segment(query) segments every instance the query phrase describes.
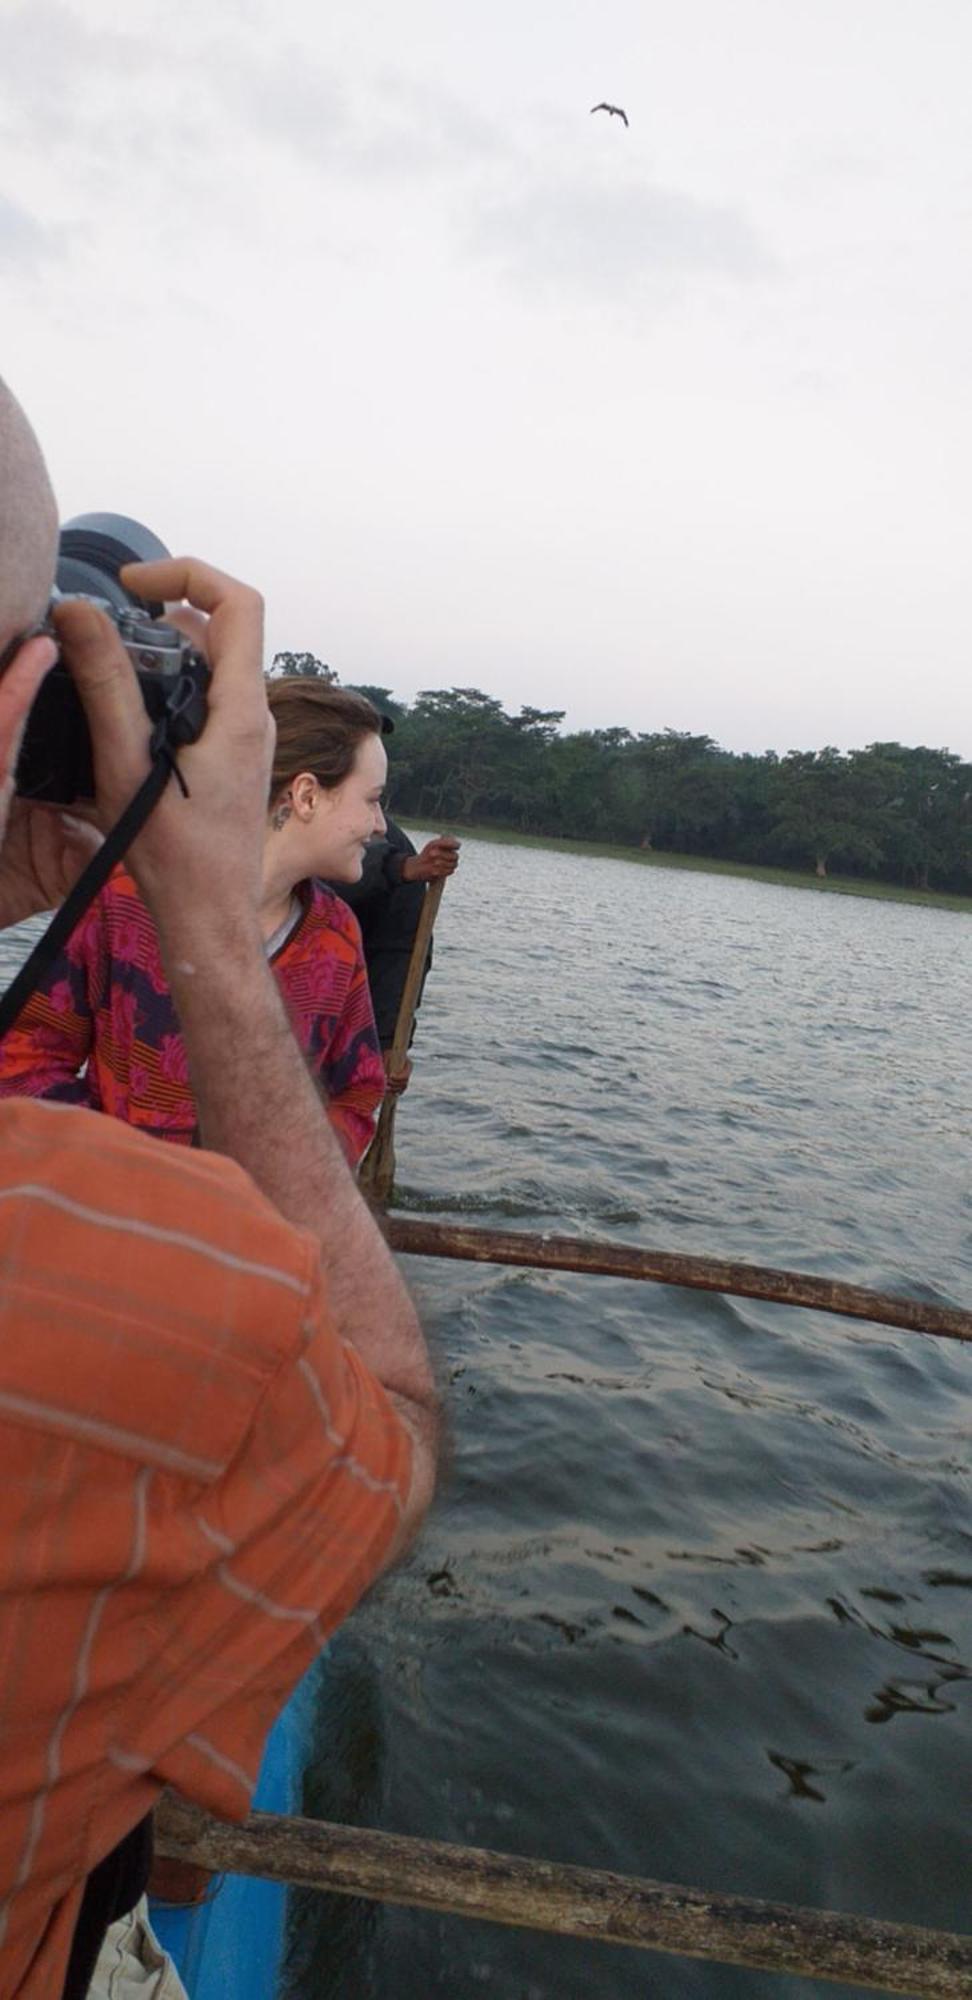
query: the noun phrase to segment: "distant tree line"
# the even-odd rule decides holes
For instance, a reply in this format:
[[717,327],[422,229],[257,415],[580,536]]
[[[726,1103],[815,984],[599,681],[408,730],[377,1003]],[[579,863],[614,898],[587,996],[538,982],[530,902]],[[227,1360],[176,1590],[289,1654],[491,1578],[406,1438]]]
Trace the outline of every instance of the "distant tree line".
[[517,715],[506,714],[500,701],[472,687],[425,691],[407,705],[382,686],[362,688],[396,724],[391,750],[394,809],[427,822],[481,822],[539,835],[576,838],[734,861],[867,876],[908,886],[972,893],[972,766],[948,750],[881,742],[843,754],[836,749],[734,754],[707,736],[669,730],[636,734],[623,727],[563,734],[563,713],[523,706]]
[[299,676],[320,679],[329,684],[337,684],[339,675],[326,663],[321,661],[312,653],[305,651],[300,652],[282,651],[275,654],[269,672],[270,677]]

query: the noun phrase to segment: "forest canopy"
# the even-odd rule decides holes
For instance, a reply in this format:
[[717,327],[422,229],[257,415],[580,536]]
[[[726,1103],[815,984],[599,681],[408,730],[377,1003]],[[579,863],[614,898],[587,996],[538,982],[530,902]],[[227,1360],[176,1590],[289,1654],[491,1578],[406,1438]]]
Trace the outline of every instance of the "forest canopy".
[[390,797],[393,811],[430,823],[483,823],[531,834],[592,840],[658,851],[875,878],[900,885],[972,892],[972,766],[947,749],[879,742],[843,754],[835,748],[733,754],[707,736],[671,730],[634,734],[623,726],[564,734],[564,713],[525,706],[508,715],[499,700],[474,687],[428,690],[407,705],[383,686],[360,688],[392,719]]

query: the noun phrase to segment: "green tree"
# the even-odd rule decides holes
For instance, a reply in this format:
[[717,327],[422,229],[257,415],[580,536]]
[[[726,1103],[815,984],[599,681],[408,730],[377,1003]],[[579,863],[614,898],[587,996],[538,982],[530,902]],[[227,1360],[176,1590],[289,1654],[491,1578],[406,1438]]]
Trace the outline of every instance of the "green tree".
[[564,711],[543,711],[533,707],[522,707],[517,716],[507,718],[507,732],[497,747],[500,759],[500,770],[494,806],[497,815],[525,831],[537,831],[544,821],[546,809],[545,777],[550,745],[555,742]]
[[468,820],[478,811],[495,812],[495,800],[502,783],[503,752],[510,725],[500,702],[477,689],[424,690],[410,708],[396,747],[396,796],[403,797],[414,812]]
[[771,834],[775,819],[776,776],[780,760],[778,753],[768,750],[760,755],[745,753],[733,760],[733,778],[734,824],[731,850],[733,857],[745,861],[761,862],[771,858],[773,851]]
[[778,764],[775,775],[776,815],[770,837],[783,857],[812,862],[818,877],[825,878],[829,864],[836,856],[846,863],[877,864],[882,855],[875,831],[861,816],[858,778],[850,762],[832,745],[818,752],[789,752]]
[[885,851],[893,873],[903,882],[927,889],[933,876],[940,882],[951,879],[961,882],[972,872],[972,769],[953,752],[921,746],[911,748],[892,742],[873,744],[857,755],[862,768],[867,770],[881,800],[881,814]]
[[[620,767],[633,738],[625,728],[589,731],[555,737],[547,746],[542,774],[540,795],[547,824],[564,836],[608,840],[626,838],[618,830],[619,812],[624,810],[623,793],[615,793]],[[538,824],[536,831],[546,830]]]
[[371,701],[381,714],[389,717],[396,726],[407,716],[407,705],[395,697],[389,689],[383,686],[356,682],[349,691],[357,693]]
[[281,651],[275,654],[269,671],[271,677],[296,675],[321,679],[327,683],[334,684],[338,683],[338,676],[336,672],[310,652]]
[[639,735],[634,755],[644,782],[644,821],[640,836],[643,846],[676,849],[689,843],[688,852],[699,838],[699,830],[709,819],[722,817],[723,795],[719,788],[715,794],[709,785],[709,774],[724,756],[710,737],[667,729]]

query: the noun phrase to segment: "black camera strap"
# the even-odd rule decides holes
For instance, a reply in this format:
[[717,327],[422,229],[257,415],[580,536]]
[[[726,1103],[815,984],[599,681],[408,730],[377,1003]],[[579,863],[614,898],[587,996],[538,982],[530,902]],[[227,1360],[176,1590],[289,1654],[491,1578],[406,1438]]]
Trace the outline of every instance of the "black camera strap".
[[170,712],[161,717],[153,732],[150,747],[152,763],[147,776],[75,884],[0,1001],[0,1037],[11,1029],[29,997],[64,947],[87,908],[104,885],[115,866],[122,861],[174,774],[185,797],[189,792],[176,763],[171,735],[173,722],[178,718]]

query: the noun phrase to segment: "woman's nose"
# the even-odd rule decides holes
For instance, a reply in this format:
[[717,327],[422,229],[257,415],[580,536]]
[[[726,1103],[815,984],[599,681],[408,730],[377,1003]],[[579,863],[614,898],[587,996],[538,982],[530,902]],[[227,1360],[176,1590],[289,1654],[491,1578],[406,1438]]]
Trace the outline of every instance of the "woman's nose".
[[386,820],[381,806],[375,806],[374,832],[378,835],[384,835],[386,831]]

